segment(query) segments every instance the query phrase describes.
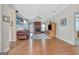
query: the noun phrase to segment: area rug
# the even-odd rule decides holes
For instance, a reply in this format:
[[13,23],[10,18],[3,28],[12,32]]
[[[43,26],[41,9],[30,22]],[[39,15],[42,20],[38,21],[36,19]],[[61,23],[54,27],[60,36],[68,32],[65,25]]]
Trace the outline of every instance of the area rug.
[[31,33],[30,35],[30,39],[50,39],[47,34],[43,33],[39,34],[35,34]]

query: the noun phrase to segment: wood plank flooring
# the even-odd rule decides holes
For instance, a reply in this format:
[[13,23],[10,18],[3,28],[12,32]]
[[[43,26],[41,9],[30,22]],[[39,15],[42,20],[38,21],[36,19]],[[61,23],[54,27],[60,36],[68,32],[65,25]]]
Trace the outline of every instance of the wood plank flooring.
[[43,41],[41,40],[37,40],[39,39],[33,40],[33,43],[31,49],[30,47],[29,40],[19,40],[16,45],[13,45],[16,47],[12,48],[11,49],[8,53],[10,55],[72,55],[79,54],[79,47],[78,46],[74,46],[64,42],[56,38],[51,38],[53,39],[47,39]]

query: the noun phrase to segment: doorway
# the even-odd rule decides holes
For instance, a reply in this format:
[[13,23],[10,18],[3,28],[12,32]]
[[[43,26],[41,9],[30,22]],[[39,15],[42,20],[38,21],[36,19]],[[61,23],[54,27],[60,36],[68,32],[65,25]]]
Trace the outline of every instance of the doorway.
[[75,40],[76,45],[79,45],[79,12],[78,12],[76,13],[75,14],[75,24],[76,36],[75,34],[76,38],[76,42]]

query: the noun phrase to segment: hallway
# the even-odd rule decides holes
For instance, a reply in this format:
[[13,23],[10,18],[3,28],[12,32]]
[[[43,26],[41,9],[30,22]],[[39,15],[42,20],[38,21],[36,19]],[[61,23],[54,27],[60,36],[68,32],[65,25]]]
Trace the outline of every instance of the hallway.
[[79,59],[79,27],[79,0],[63,0],[59,1],[53,0],[4,0],[6,1],[2,0],[0,2],[1,3],[0,6],[0,58],[3,59]]
[[[65,55],[70,54],[68,55],[75,54],[73,55],[78,54],[79,54],[79,42],[78,42],[79,40],[76,40],[77,34],[77,32],[75,32],[79,29],[76,30],[76,23],[75,23],[77,19],[78,24],[79,26],[79,4],[75,5],[77,4],[67,5],[69,4],[11,4],[13,5],[5,4],[0,4],[1,11],[0,14],[1,12],[0,18],[1,16],[0,25],[0,32],[1,30],[0,37],[0,53],[3,54],[8,52],[9,55],[53,55],[51,54],[56,55],[60,54],[59,55],[67,54]],[[34,33],[32,37],[30,37],[30,33]],[[46,35],[38,35],[40,34],[43,33],[48,34]],[[35,39],[31,41],[29,39]],[[53,38],[50,37],[55,37]],[[35,34],[37,35],[34,35]],[[42,40],[39,40],[40,39]]]
[[11,55],[74,55],[78,53],[79,48],[77,47],[64,42],[56,38],[51,38],[53,39],[49,39],[45,40],[42,44],[42,41],[41,40],[37,40],[37,39],[33,41],[33,47],[31,48],[29,48],[29,40],[24,40],[18,41],[16,46],[14,47],[16,48],[12,48],[9,52],[8,54]]

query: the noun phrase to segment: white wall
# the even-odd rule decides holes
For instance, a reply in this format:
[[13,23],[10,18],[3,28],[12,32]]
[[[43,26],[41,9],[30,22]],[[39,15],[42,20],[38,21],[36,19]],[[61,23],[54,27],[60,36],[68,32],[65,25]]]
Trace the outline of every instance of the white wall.
[[[0,5],[0,52],[7,52],[9,50],[10,38],[11,40],[14,39],[16,40],[16,20],[15,22],[16,18],[15,15],[16,17],[15,12],[15,10],[9,8],[11,7],[7,4],[2,4],[4,5]],[[9,22],[4,22],[3,19],[3,15],[8,16],[9,17],[10,15],[10,20],[13,20],[13,24],[14,24],[10,29],[10,25]],[[9,12],[12,11],[12,13]],[[11,16],[11,14],[12,14],[12,15]],[[8,18],[8,20],[9,20],[9,19]]]
[[8,22],[4,22],[3,19],[3,15],[9,16],[8,11],[9,13],[9,10],[8,5],[5,4],[1,6],[2,8],[2,12],[1,10],[2,16],[2,21],[1,19],[2,23],[2,26],[1,24],[2,28],[1,27],[2,31],[1,29],[2,34],[1,32],[2,37],[1,40],[2,45],[1,49],[2,47],[2,52],[6,52],[9,48],[9,23]]
[[[61,11],[55,15],[55,21],[57,25],[57,30],[56,34],[59,39],[60,37],[60,39],[65,41],[73,45],[75,44],[75,33],[76,35],[75,30],[75,22],[73,21],[75,21],[74,17],[74,13],[79,11],[79,5],[69,5],[69,6],[65,8]],[[64,18],[68,19],[67,20],[67,26],[61,26],[60,24],[60,20]]]
[[1,4],[0,6],[0,53],[1,51]]

